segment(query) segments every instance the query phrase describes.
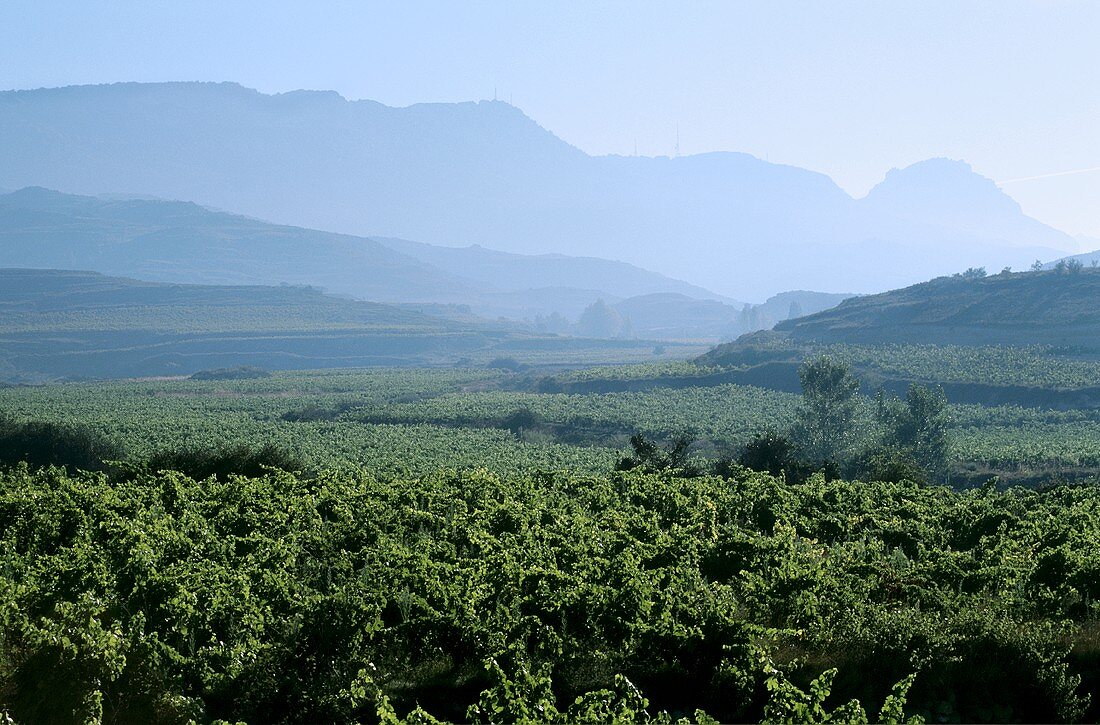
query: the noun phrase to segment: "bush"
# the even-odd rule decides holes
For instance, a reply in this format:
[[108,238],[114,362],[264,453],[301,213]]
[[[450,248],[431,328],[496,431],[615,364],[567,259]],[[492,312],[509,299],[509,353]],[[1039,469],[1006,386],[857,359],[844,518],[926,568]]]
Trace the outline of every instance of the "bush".
[[648,473],[667,472],[676,472],[686,477],[702,476],[702,470],[688,460],[694,440],[687,436],[680,436],[671,440],[666,448],[646,439],[642,434],[631,436],[630,443],[635,454],[623,457],[616,466],[616,470],[621,471],[640,470]]
[[743,449],[738,459],[739,464],[754,471],[770,473],[777,476],[791,471],[795,464],[794,447],[788,438],[773,432],[756,435]]
[[908,481],[922,484],[927,482],[928,475],[925,470],[909,451],[888,446],[878,446],[864,453],[855,463],[853,467],[855,476],[864,480],[894,483]]
[[116,448],[103,437],[84,427],[40,421],[18,422],[0,417],[0,465],[12,465],[22,462],[35,466],[55,465],[74,470],[102,470],[105,466],[104,461],[119,457]]
[[527,408],[522,408],[510,414],[500,421],[500,426],[517,435],[524,431],[539,429],[544,423],[542,417],[535,412]]
[[490,369],[496,369],[505,370],[513,372],[519,372],[523,370],[525,366],[513,358],[499,357],[490,361],[486,366]]
[[256,448],[243,444],[238,446],[219,449],[188,448],[158,452],[148,459],[142,467],[151,472],[170,470],[179,472],[197,480],[205,479],[214,476],[221,478],[234,474],[252,477],[262,476],[271,469],[293,472],[306,470],[305,463],[286,451],[271,444]]

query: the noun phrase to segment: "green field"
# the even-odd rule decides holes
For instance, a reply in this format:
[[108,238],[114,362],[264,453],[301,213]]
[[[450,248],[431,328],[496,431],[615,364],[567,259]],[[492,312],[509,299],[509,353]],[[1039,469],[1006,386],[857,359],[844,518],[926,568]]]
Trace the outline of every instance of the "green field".
[[[487,369],[383,369],[280,372],[258,380],[141,380],[0,389],[0,410],[17,419],[84,423],[115,441],[126,459],[139,461],[155,452],[187,446],[221,447],[239,441],[274,444],[289,450],[313,467],[364,466],[379,474],[397,472],[428,473],[440,468],[483,467],[504,475],[554,467],[585,472],[604,471],[636,432],[659,438],[687,434],[697,439],[696,454],[713,459],[733,454],[758,432],[787,429],[794,420],[798,395],[734,384],[590,394],[542,393],[508,388],[539,388],[540,378]],[[956,474],[973,483],[990,476],[1033,481],[1056,473],[1076,478],[1100,466],[1100,409],[1050,410],[1012,406],[953,405],[950,410],[952,460]],[[680,373],[683,363],[658,366],[599,368],[556,375],[555,379],[632,379],[663,370]],[[522,412],[535,416],[521,431],[509,419]]]

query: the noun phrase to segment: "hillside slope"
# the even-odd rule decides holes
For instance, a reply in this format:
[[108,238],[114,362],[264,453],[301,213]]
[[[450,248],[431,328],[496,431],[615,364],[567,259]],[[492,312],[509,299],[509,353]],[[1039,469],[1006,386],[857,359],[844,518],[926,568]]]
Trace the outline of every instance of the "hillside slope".
[[832,309],[779,323],[774,330],[744,335],[732,342],[716,346],[697,360],[706,372],[715,365],[723,370],[716,379],[792,392],[800,391],[799,366],[807,359],[825,353],[850,364],[870,395],[880,389],[903,396],[911,383],[941,385],[952,402],[1049,408],[1100,408],[1100,270],[1085,269],[1001,274],[984,278],[946,277],[883,294],[849,299]]
[[190,374],[200,370],[248,365],[276,369],[424,365],[483,365],[501,356],[542,364],[617,363],[683,357],[700,352],[697,347],[666,344],[667,350],[656,356],[651,340],[585,340],[532,334],[510,324],[448,320],[390,306],[335,297],[301,286],[208,286],[145,282],[80,271],[17,269],[0,269],[0,382],[37,382],[66,378],[107,378]]
[[151,330],[167,333],[305,331],[358,329],[409,330],[444,333],[456,327],[451,322],[382,304],[350,300],[326,295],[314,288],[299,286],[221,286],[166,284],[115,277],[84,271],[21,269],[0,269],[0,333],[82,330],[112,331]]
[[493,250],[476,245],[465,247],[440,246],[400,239],[373,237],[382,245],[425,263],[484,285],[485,289],[497,291],[518,291],[560,288],[597,291],[606,296],[624,298],[646,294],[675,293],[698,299],[717,300],[732,304],[742,304],[698,286],[629,264],[601,258],[558,254],[524,255]]
[[273,224],[188,203],[150,199],[86,197],[30,187],[0,197],[0,267],[85,269],[153,281],[206,284],[306,284],[353,297],[390,303],[435,303],[468,305],[481,316],[521,318],[555,313],[574,316],[599,296],[624,297],[669,291],[707,298],[718,298],[709,291],[632,265],[589,257],[517,255],[480,248],[441,247],[402,240],[364,238]]
[[212,284],[309,284],[332,292],[381,301],[436,300],[442,289],[472,296],[478,291],[465,281],[367,239],[272,224],[229,213],[213,211],[192,203],[141,199],[106,200],[30,187],[0,197],[0,267],[85,269],[154,281]]
[[1100,353],[1100,271],[1088,268],[1073,271],[1049,271],[1001,274],[972,279],[959,274],[876,295],[853,297],[828,310],[780,322],[771,332],[755,334],[715,348],[702,359],[708,364],[753,364],[787,357],[788,351],[806,344],[1000,346],[1051,346],[1084,353]]
[[456,324],[380,304],[339,299],[306,287],[214,286],[160,284],[99,275],[95,273],[51,270],[0,269],[0,379],[37,381],[63,377],[117,377],[189,374],[201,369],[248,365],[276,368],[305,368],[379,364],[394,365],[431,362],[489,347],[508,333]]
[[1000,274],[979,279],[959,277],[942,278],[887,293],[850,299],[830,310],[780,323],[775,330],[795,339],[823,342],[982,345],[1049,345],[1089,348],[1100,347],[1100,274],[1090,269],[1066,273],[1052,272]]
[[[891,203],[853,199],[825,175],[736,153],[712,153],[678,158],[592,157],[567,144],[507,103],[426,104],[394,109],[372,101],[348,101],[333,92],[295,92],[269,96],[234,84],[193,83],[127,84],[0,92],[0,187],[37,185],[80,193],[137,192],[201,203],[283,223],[361,235],[375,234],[441,244],[479,244],[512,252],[590,255],[629,261],[740,299],[758,299],[791,287],[829,291],[874,292],[974,266],[1021,266],[1077,251],[1073,239],[1030,221],[1009,203],[983,203],[980,228],[953,205],[959,170],[935,166],[920,175],[919,184],[887,184]],[[898,208],[920,209],[919,220],[897,217]],[[920,190],[942,188],[947,193],[930,199]]]

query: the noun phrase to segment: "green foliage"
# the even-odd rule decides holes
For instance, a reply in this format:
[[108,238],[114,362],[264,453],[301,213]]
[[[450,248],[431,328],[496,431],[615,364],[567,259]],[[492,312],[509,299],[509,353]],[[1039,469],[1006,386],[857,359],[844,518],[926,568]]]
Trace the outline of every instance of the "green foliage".
[[773,432],[756,435],[745,447],[739,457],[739,464],[756,471],[766,472],[777,476],[790,470],[794,462],[794,448],[788,438]]
[[[768,473],[774,476],[784,476],[786,480],[800,482],[815,472],[813,467],[800,460],[797,449],[787,436],[770,431],[755,436],[742,450],[737,459],[738,465],[755,471]],[[830,473],[835,475],[835,467],[826,462],[825,467]],[[723,470],[723,465],[721,461],[715,471]]]
[[885,445],[876,445],[863,453],[851,467],[858,477],[869,480],[897,483],[904,481],[928,483],[928,473],[913,456],[910,451]]
[[262,476],[270,469],[294,472],[304,471],[307,467],[303,462],[284,450],[271,444],[256,448],[245,443],[230,447],[217,449],[193,448],[158,452],[144,462],[143,468],[150,471],[170,470],[180,472],[199,481],[213,476],[224,477],[233,474],[248,476]]
[[689,461],[693,440],[687,436],[679,436],[670,441],[666,449],[648,439],[638,433],[629,439],[634,454],[623,457],[616,465],[616,470],[621,471],[639,470],[650,473],[672,472],[687,477],[702,475],[701,469]]
[[802,398],[798,420],[791,434],[803,459],[814,464],[845,461],[857,442],[857,421],[860,409],[858,395],[860,384],[847,364],[822,356],[803,364],[798,373],[802,387]]
[[[837,672],[836,668],[826,670],[809,684],[809,692],[805,692],[787,680],[778,670],[766,681],[771,698],[764,712],[765,721],[771,723],[869,723],[866,711],[859,701],[854,699],[830,711],[825,707],[825,701],[829,698]],[[896,725],[903,723],[918,725],[926,721],[917,715],[906,718],[904,711],[907,694],[917,675],[912,674],[894,685],[891,695],[886,698],[881,711],[875,722]]]
[[863,709],[827,705],[857,700],[888,722],[915,714],[947,721],[1050,721],[1095,718],[1088,695],[1100,675],[1095,662],[1066,655],[1090,644],[1088,624],[1100,617],[1100,488],[961,492],[907,483],[790,482],[743,470],[731,479],[654,474],[496,476],[483,472],[381,480],[359,471],[327,472],[308,478],[285,472],[197,481],[170,471],[123,480],[23,467],[0,474],[0,702],[18,722],[93,720],[128,722],[247,721],[252,722],[485,720],[673,722],[683,719],[734,721],[856,718]]
[[111,443],[84,426],[44,421],[33,421],[19,422],[0,416],[0,466],[9,466],[22,462],[35,466],[61,466],[76,470],[98,470],[104,467],[104,461],[116,457],[117,451]]
[[880,400],[878,414],[879,423],[885,427],[883,445],[911,458],[922,471],[935,480],[942,480],[947,470],[949,445],[947,401],[942,389],[918,385],[911,385],[903,405]]

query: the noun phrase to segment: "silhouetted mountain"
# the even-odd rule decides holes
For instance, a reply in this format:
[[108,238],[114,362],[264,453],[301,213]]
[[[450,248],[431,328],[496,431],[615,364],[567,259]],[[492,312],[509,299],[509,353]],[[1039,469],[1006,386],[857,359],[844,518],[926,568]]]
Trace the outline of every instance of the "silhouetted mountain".
[[961,242],[968,237],[1018,247],[1048,247],[1053,249],[1074,250],[1078,245],[1070,236],[1024,215],[1018,203],[1002,191],[992,180],[975,173],[969,165],[961,161],[938,158],[914,164],[904,169],[894,169],[859,203],[875,213],[925,227],[935,227],[940,237],[962,233]]
[[[823,175],[734,153],[716,153],[680,158],[591,157],[564,142],[509,105],[499,102],[424,104],[395,109],[370,101],[349,102],[332,92],[296,92],[269,96],[231,84],[184,83],[129,84],[0,93],[0,186],[38,185],[84,193],[136,191],[168,198],[187,199],[285,223],[346,232],[408,238],[438,244],[480,244],[512,252],[590,255],[630,261],[741,299],[758,298],[792,286],[830,291],[875,291],[974,266],[1022,266],[1075,248],[1049,229],[1021,219],[1017,208],[972,184],[955,168],[930,167],[893,175],[865,200],[856,201]],[[953,196],[955,187],[967,190],[962,208]]]
[[615,298],[666,290],[680,290],[701,296],[718,297],[706,290],[623,263],[593,258],[573,258],[560,255],[521,256],[479,248],[446,248],[393,239],[370,239],[271,224],[232,214],[212,211],[191,203],[128,198],[108,199],[70,195],[32,187],[0,197],[0,266],[85,269],[155,281],[213,284],[309,284],[333,292],[381,302],[468,305],[472,312],[490,317],[505,316],[519,319],[554,313],[575,317],[599,295]]
[[1096,239],[1081,235],[1076,237],[1080,247],[1084,249],[1095,250],[1076,255],[1072,255],[1043,265],[1047,269],[1051,269],[1057,266],[1059,262],[1064,261],[1068,263],[1071,260],[1078,262],[1086,267],[1091,267],[1094,265],[1100,265],[1100,239]]

